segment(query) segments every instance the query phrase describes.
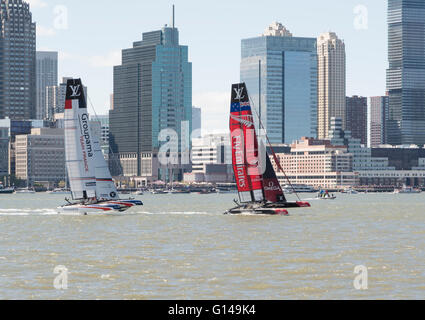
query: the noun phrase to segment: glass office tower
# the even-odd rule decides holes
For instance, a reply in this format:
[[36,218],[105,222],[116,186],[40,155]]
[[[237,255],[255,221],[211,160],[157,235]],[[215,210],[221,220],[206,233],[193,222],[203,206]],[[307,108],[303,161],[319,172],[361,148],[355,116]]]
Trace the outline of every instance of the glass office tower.
[[[132,48],[122,50],[122,65],[114,67],[114,109],[110,111],[110,145],[112,150],[111,165],[115,175],[135,176],[145,178],[148,183],[158,179],[168,179],[167,172],[159,168],[157,154],[159,149],[164,142],[160,142],[158,138],[161,130],[172,129],[179,134],[180,140],[182,130],[189,130],[190,135],[192,123],[192,65],[188,60],[188,47],[179,45],[179,34],[177,28],[165,26],[162,30],[144,33],[142,41],[135,42]],[[176,180],[182,179],[182,168],[178,168],[174,172]],[[188,128],[181,127],[184,122],[189,124]]]
[[36,112],[36,25],[32,21],[32,15],[30,11],[29,4],[21,0],[0,0],[0,119],[7,117],[12,119],[23,120],[34,119]]
[[[271,142],[275,144],[290,143],[304,136],[317,136],[317,51],[315,38],[307,38],[293,37],[291,33],[279,23],[273,23],[263,35],[259,37],[242,40],[241,81],[246,83],[256,112],[261,115],[262,122],[266,129]],[[261,90],[261,100],[258,98]]]
[[410,144],[425,145],[425,1],[413,0],[388,0],[389,47],[389,68],[387,72],[387,89],[389,93],[389,111],[386,126],[386,140],[388,144],[398,145],[403,144]]

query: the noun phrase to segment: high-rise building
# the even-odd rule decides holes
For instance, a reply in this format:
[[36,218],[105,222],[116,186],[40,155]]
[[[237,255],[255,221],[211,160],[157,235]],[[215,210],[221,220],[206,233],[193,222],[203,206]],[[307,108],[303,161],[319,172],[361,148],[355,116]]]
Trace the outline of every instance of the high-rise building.
[[0,182],[2,181],[4,177],[8,176],[9,172],[8,166],[9,152],[10,132],[10,128],[6,127],[1,127],[0,125]]
[[194,106],[192,109],[192,138],[201,138],[202,122],[202,109]]
[[367,116],[368,102],[366,97],[352,96],[354,97],[346,97],[346,117],[345,126],[346,130],[351,132],[352,137],[360,140],[362,145],[367,145]]
[[[183,150],[182,145],[188,144],[192,125],[192,65],[188,60],[188,46],[179,45],[179,31],[173,26],[166,26],[160,30],[143,34],[143,40],[135,42],[132,48],[122,50],[122,65],[114,67],[114,109],[110,111],[110,144],[113,154],[110,158],[110,165],[114,175],[135,176],[151,181],[157,179],[168,180],[170,171],[166,168],[160,168],[158,158],[158,150],[168,141],[160,141],[159,136],[160,132],[165,129],[173,129],[178,136],[180,150],[189,154],[189,150]],[[181,166],[173,169],[174,181],[183,179],[183,170]],[[186,139],[182,140],[182,130]]]
[[30,11],[29,4],[21,0],[0,0],[0,119],[7,117],[20,120],[31,119],[35,118],[36,108],[36,25],[32,21],[32,15]]
[[275,144],[291,143],[303,136],[317,136],[317,51],[315,38],[294,37],[282,24],[276,22],[269,26],[262,36],[242,40],[242,55],[240,75],[241,81],[246,83],[251,98],[253,102],[253,108],[261,119],[262,124],[266,129],[271,142]]
[[425,2],[417,0],[388,0],[388,21],[389,27],[388,31],[389,37],[389,68],[387,72],[387,89],[389,93],[389,107],[388,120],[386,126],[386,135],[387,143],[392,145],[409,144],[425,145]]
[[330,123],[331,118],[336,117],[341,118],[343,122],[343,126],[345,126],[346,84],[346,62],[345,45],[343,41],[339,39],[335,33],[331,32],[320,35],[317,41],[318,63],[318,139],[326,139],[329,137]]
[[378,96],[376,97],[370,97],[370,103],[368,109],[368,146],[373,148],[381,145],[386,144],[385,136],[385,132],[386,116],[388,113],[388,106],[389,96]]
[[37,51],[36,56],[36,74],[37,94],[36,115],[36,119],[48,119],[48,106],[46,98],[47,92],[47,88],[50,87],[57,86],[58,82],[58,53],[56,52]]

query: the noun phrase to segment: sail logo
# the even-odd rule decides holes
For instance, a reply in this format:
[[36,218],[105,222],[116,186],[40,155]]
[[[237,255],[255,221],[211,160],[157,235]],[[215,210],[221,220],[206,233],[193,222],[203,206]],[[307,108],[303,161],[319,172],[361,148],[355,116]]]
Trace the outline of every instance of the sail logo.
[[83,114],[81,117],[81,126],[83,131],[82,133],[86,144],[88,157],[93,157],[93,150],[91,142],[90,133],[88,122],[88,114]]
[[244,162],[244,154],[242,146],[242,135],[237,135],[239,136],[235,136],[233,141],[233,145],[235,152],[234,154],[235,158],[235,171],[238,182],[239,187],[244,188],[246,187],[245,169]]
[[71,84],[70,88],[72,92],[71,97],[71,98],[80,97],[81,95],[80,89],[80,85],[72,86]]
[[269,185],[264,187],[264,190],[267,191],[281,191],[281,189],[278,185],[277,187],[273,182],[270,182]]
[[241,100],[245,98],[245,95],[243,95],[244,89],[245,88],[235,88],[234,90],[236,94],[235,100]]
[[231,115],[231,118],[235,121],[242,124],[247,127],[249,128],[254,126],[253,120],[252,116],[248,115],[249,116],[243,116],[239,117],[234,115]]

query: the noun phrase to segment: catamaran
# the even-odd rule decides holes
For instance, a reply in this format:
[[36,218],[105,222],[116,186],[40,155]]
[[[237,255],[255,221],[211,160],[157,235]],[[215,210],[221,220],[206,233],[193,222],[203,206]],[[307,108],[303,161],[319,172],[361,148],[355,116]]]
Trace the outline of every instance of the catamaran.
[[87,104],[81,79],[69,79],[67,82],[65,108],[65,143],[66,163],[71,191],[72,201],[67,200],[67,204],[58,208],[58,212],[64,214],[80,214],[84,215],[117,213],[125,211],[134,206],[139,206],[144,204],[142,202],[134,199],[122,200],[119,198],[117,190],[101,150],[99,137],[92,134],[87,108]]
[[[261,164],[259,160],[259,150],[253,115],[247,89],[245,83],[232,85],[232,91],[230,123],[233,168],[236,180],[239,196],[239,202],[235,201],[238,206],[226,212],[226,214],[256,214],[279,215],[288,215],[288,208],[310,207],[309,203],[300,201],[296,202],[288,202],[286,199],[271,162],[270,158],[266,155],[266,169],[263,175],[261,172]],[[279,169],[283,172],[279,162],[273,151],[272,151],[275,162]],[[261,118],[259,122],[261,126]]]

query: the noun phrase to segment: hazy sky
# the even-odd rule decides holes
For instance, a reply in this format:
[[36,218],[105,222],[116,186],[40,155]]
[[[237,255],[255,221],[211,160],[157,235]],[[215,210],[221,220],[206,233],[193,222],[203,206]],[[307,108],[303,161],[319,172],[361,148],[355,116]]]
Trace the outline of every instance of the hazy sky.
[[[209,131],[226,132],[230,100],[230,84],[239,81],[240,51],[240,39],[259,36],[272,21],[282,22],[295,36],[316,37],[323,32],[332,31],[345,41],[347,54],[347,94],[369,96],[385,94],[385,74],[387,66],[387,1],[383,0],[278,0],[217,0],[213,1],[191,0],[122,0],[118,1],[92,0],[30,0],[34,20],[37,24],[37,49],[60,51],[59,77],[66,76],[81,77],[88,88],[90,97],[98,114],[106,114],[109,107],[109,96],[113,90],[113,66],[121,63],[121,49],[131,47],[133,42],[141,39],[143,32],[158,30],[171,22],[171,5],[176,4],[176,24],[180,32],[180,43],[189,46],[190,60],[193,64],[193,104],[203,108],[203,128]],[[367,16],[360,13],[367,9]]]

